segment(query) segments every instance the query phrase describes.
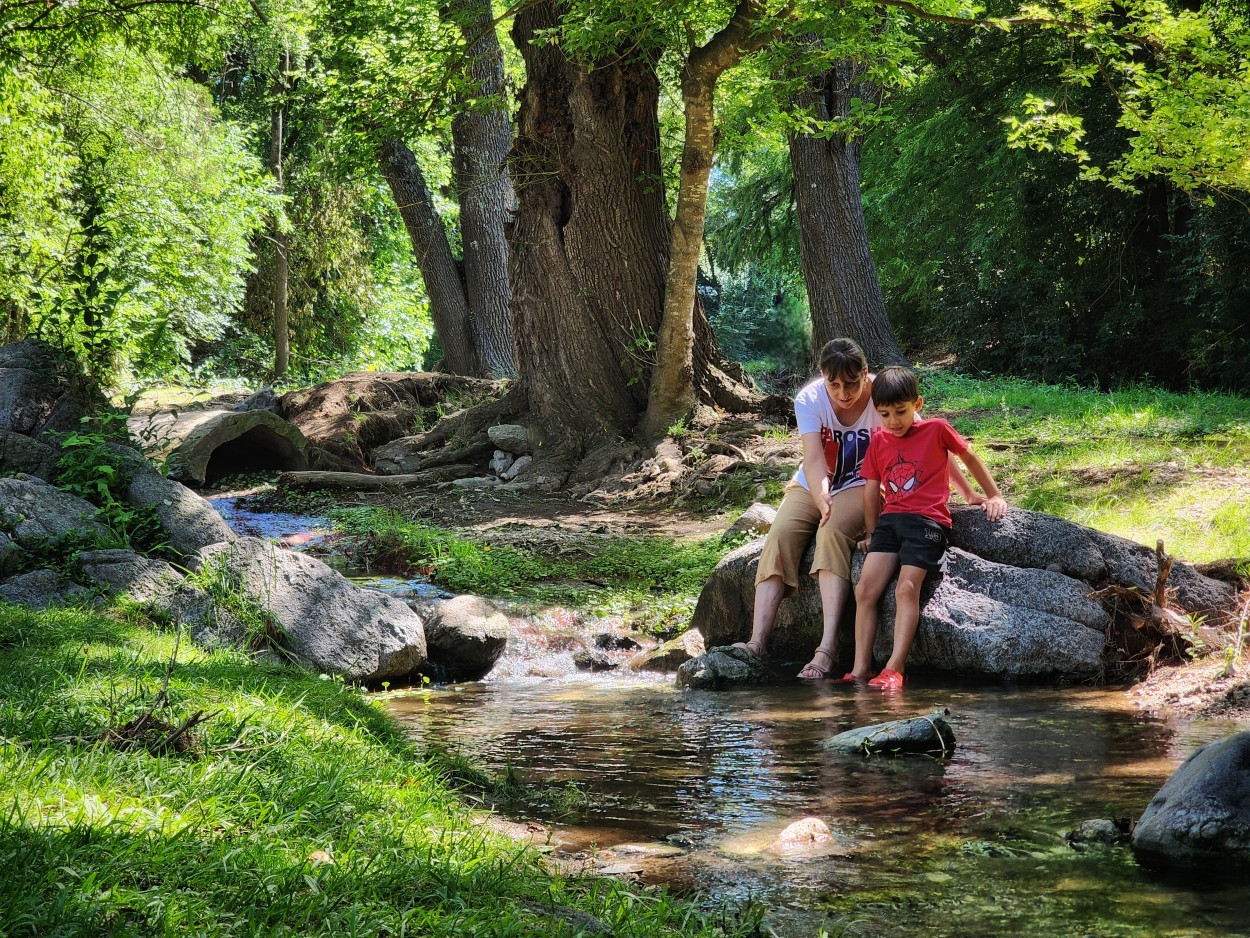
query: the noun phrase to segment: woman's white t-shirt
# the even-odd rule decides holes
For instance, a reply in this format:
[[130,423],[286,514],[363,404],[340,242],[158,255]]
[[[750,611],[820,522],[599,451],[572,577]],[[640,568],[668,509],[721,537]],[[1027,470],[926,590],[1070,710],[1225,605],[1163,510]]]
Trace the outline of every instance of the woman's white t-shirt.
[[[857,421],[845,425],[837,418],[825,387],[823,376],[819,376],[801,389],[795,397],[795,414],[799,434],[818,432],[829,469],[829,494],[864,484],[860,471],[872,432],[883,426],[879,415],[870,400]],[[801,462],[793,481],[810,491]]]

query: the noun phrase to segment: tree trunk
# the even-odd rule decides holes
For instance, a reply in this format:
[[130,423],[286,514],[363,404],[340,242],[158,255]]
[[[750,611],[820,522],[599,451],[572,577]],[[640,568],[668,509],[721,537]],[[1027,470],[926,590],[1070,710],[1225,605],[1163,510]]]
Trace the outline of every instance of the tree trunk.
[[516,200],[504,163],[511,145],[511,125],[503,98],[504,80],[503,57],[495,31],[490,0],[457,0],[450,15],[457,20],[468,44],[466,74],[476,83],[479,100],[452,118],[453,168],[459,200],[463,266],[467,299],[483,364],[493,377],[510,376],[516,372],[510,304],[511,294],[507,270],[508,250],[503,225]]
[[434,208],[424,177],[412,151],[398,138],[385,141],[379,152],[379,163],[382,174],[388,183],[408,233],[430,302],[432,318],[443,345],[446,368],[454,374],[481,377],[484,371],[472,325],[466,292],[448,243],[443,225]]
[[[861,137],[836,134],[827,139],[792,133],[789,142],[800,228],[800,252],[813,324],[813,341],[817,349],[833,338],[847,336],[859,342],[872,364],[905,363],[906,359],[893,335],[870,247],[863,214],[860,187]],[[876,86],[860,82],[856,65],[844,61],[813,80],[810,89],[795,102],[799,109],[809,111],[821,122],[849,115],[852,98],[874,99],[880,94]]]
[[[540,445],[540,473],[550,476],[569,472],[585,456],[584,473],[604,463],[603,456],[635,433],[646,404],[652,371],[654,344],[662,316],[671,227],[665,209],[659,150],[659,86],[653,60],[614,57],[589,69],[570,61],[558,45],[534,42],[535,32],[559,25],[558,3],[542,0],[520,10],[511,34],[526,63],[526,77],[509,164],[518,197],[518,212],[507,228],[519,386]],[[693,368],[696,395],[700,401],[743,409],[759,402],[719,352],[701,310],[696,318]]]
[[[271,235],[275,252],[271,297],[273,310],[274,360],[274,377],[282,377],[289,367],[289,255],[290,241],[288,233],[282,229],[282,215],[276,213],[271,223]],[[284,171],[283,164],[286,127],[286,111],[284,105],[271,110],[271,132],[269,152],[269,166],[278,194],[282,194],[284,186]],[[278,84],[282,95],[286,94],[291,64],[289,47],[282,54]]]
[[767,36],[751,35],[759,9],[753,0],[740,0],[731,20],[703,46],[693,50],[681,74],[685,129],[676,216],[671,229],[670,262],[666,280],[662,321],[657,343],[656,364],[641,432],[644,440],[658,440],[673,423],[690,415],[696,404],[694,354],[697,308],[697,269],[703,241],[709,180],[715,151],[714,102],[715,87],[720,75],[766,43]]

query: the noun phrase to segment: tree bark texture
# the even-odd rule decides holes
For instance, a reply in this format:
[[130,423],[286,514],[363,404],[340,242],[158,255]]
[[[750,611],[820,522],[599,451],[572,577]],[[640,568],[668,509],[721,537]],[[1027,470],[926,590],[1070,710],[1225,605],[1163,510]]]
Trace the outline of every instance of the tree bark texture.
[[[809,298],[816,350],[835,337],[851,337],[860,343],[871,365],[907,362],[892,331],[870,247],[861,201],[860,168],[862,137],[835,135],[826,140],[812,135],[792,134],[789,141],[800,229],[800,256]],[[849,115],[852,98],[875,99],[880,91],[873,85],[861,82],[857,67],[852,62],[843,62],[812,80],[810,88],[795,102],[800,110],[810,111],[817,120],[826,121]]]
[[483,364],[492,377],[511,376],[516,373],[510,304],[511,294],[507,271],[508,251],[503,225],[516,200],[505,164],[511,144],[511,125],[503,97],[504,81],[503,57],[495,31],[490,0],[456,0],[453,13],[467,41],[467,75],[476,83],[479,100],[452,118],[453,170],[459,200],[463,268],[467,299]]
[[767,37],[751,35],[759,11],[754,0],[740,0],[732,19],[703,46],[692,51],[681,74],[685,129],[676,215],[671,229],[670,254],[654,372],[647,409],[641,429],[643,439],[658,440],[672,423],[690,415],[696,404],[694,364],[695,322],[698,314],[697,271],[703,240],[709,180],[715,152],[714,91],[720,75],[766,43]]
[[[559,25],[559,4],[543,0],[519,11],[511,34],[526,63],[526,78],[509,165],[518,200],[518,212],[507,228],[514,331],[521,388],[544,454],[572,463],[601,446],[617,446],[635,433],[645,408],[654,364],[654,342],[662,319],[671,225],[665,209],[659,150],[659,85],[653,62],[632,57],[598,63],[592,70],[569,60],[558,45],[533,43],[535,31]],[[696,308],[693,370],[697,399],[742,411],[760,401],[742,382],[741,370],[724,360],[702,311]]]
[[479,377],[485,374],[472,324],[465,288],[450,248],[442,222],[434,208],[423,174],[411,149],[398,138],[391,138],[382,145],[379,154],[380,169],[390,188],[408,233],[430,302],[432,319],[442,342],[447,370],[456,374]]
[[[274,377],[283,377],[289,366],[289,259],[290,241],[289,234],[282,229],[281,214],[275,214],[271,224],[271,236],[275,250],[271,297],[273,312],[274,358]],[[269,166],[278,195],[284,190],[284,170],[283,165],[286,128],[286,108],[280,105],[271,111],[271,131],[269,151]],[[290,70],[290,52],[288,47],[283,53],[280,66],[279,87],[285,91]]]
[[658,82],[652,63],[637,61],[608,63],[591,71],[569,60],[557,45],[533,43],[535,31],[557,27],[560,15],[553,2],[541,2],[520,11],[511,34],[525,60],[527,80],[522,96],[510,166],[518,200],[518,214],[508,227],[517,362],[531,411],[547,435],[563,437],[571,458],[578,446],[586,449],[631,436],[645,405],[651,369],[650,346],[659,322],[667,263],[668,233],[659,160]]

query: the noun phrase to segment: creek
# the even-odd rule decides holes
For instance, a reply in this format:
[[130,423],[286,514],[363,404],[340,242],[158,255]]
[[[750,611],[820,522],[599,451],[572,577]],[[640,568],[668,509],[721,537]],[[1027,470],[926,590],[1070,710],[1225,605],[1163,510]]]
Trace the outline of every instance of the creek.
[[[598,870],[668,887],[727,913],[753,903],[777,935],[843,934],[1173,936],[1250,935],[1250,888],[1159,877],[1139,867],[1127,847],[1070,847],[1064,835],[1088,818],[1137,817],[1168,776],[1197,746],[1248,727],[1226,720],[1179,722],[1138,712],[1119,690],[958,684],[949,680],[917,678],[897,697],[851,686],[789,682],[725,693],[681,691],[668,675],[576,672],[571,663],[577,627],[567,612],[549,611],[521,622],[505,656],[484,682],[423,688],[387,699],[387,709],[419,742],[460,752],[489,770],[550,794],[515,809],[512,820],[541,822],[546,850]],[[948,707],[959,745],[951,758],[864,759],[824,752],[820,742],[846,729],[930,712]],[[822,819],[834,833],[832,842],[780,854],[769,847],[787,825],[806,816]],[[298,542],[311,529],[307,518],[276,523]],[[428,584],[374,581],[364,585],[429,593]]]

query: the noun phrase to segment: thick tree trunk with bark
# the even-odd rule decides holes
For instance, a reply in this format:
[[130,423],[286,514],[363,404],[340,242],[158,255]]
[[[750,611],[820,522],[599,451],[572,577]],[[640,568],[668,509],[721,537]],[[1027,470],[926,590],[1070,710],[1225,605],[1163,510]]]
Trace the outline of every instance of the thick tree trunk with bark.
[[432,319],[442,342],[447,369],[456,374],[482,377],[484,370],[473,329],[464,285],[448,243],[444,227],[434,208],[424,177],[412,151],[400,139],[392,138],[384,143],[379,152],[379,163],[382,174],[388,183],[408,233],[430,302]]
[[[906,360],[891,329],[880,284],[871,252],[863,213],[860,188],[861,137],[836,135],[827,139],[794,133],[789,140],[800,229],[800,255],[807,287],[813,326],[813,341],[817,349],[832,338],[846,336],[859,341],[871,364],[902,363]],[[821,122],[849,115],[852,98],[875,99],[880,90],[861,81],[855,65],[845,61],[812,80],[811,88],[796,101],[800,110],[810,111]]]
[[459,200],[464,281],[482,361],[490,375],[500,377],[515,374],[515,367],[508,273],[508,248],[503,226],[515,200],[505,162],[511,143],[511,125],[503,98],[504,76],[503,58],[496,34],[489,0],[456,0],[450,14],[459,24],[468,45],[467,75],[477,83],[477,96],[482,99],[452,119],[453,168]]

